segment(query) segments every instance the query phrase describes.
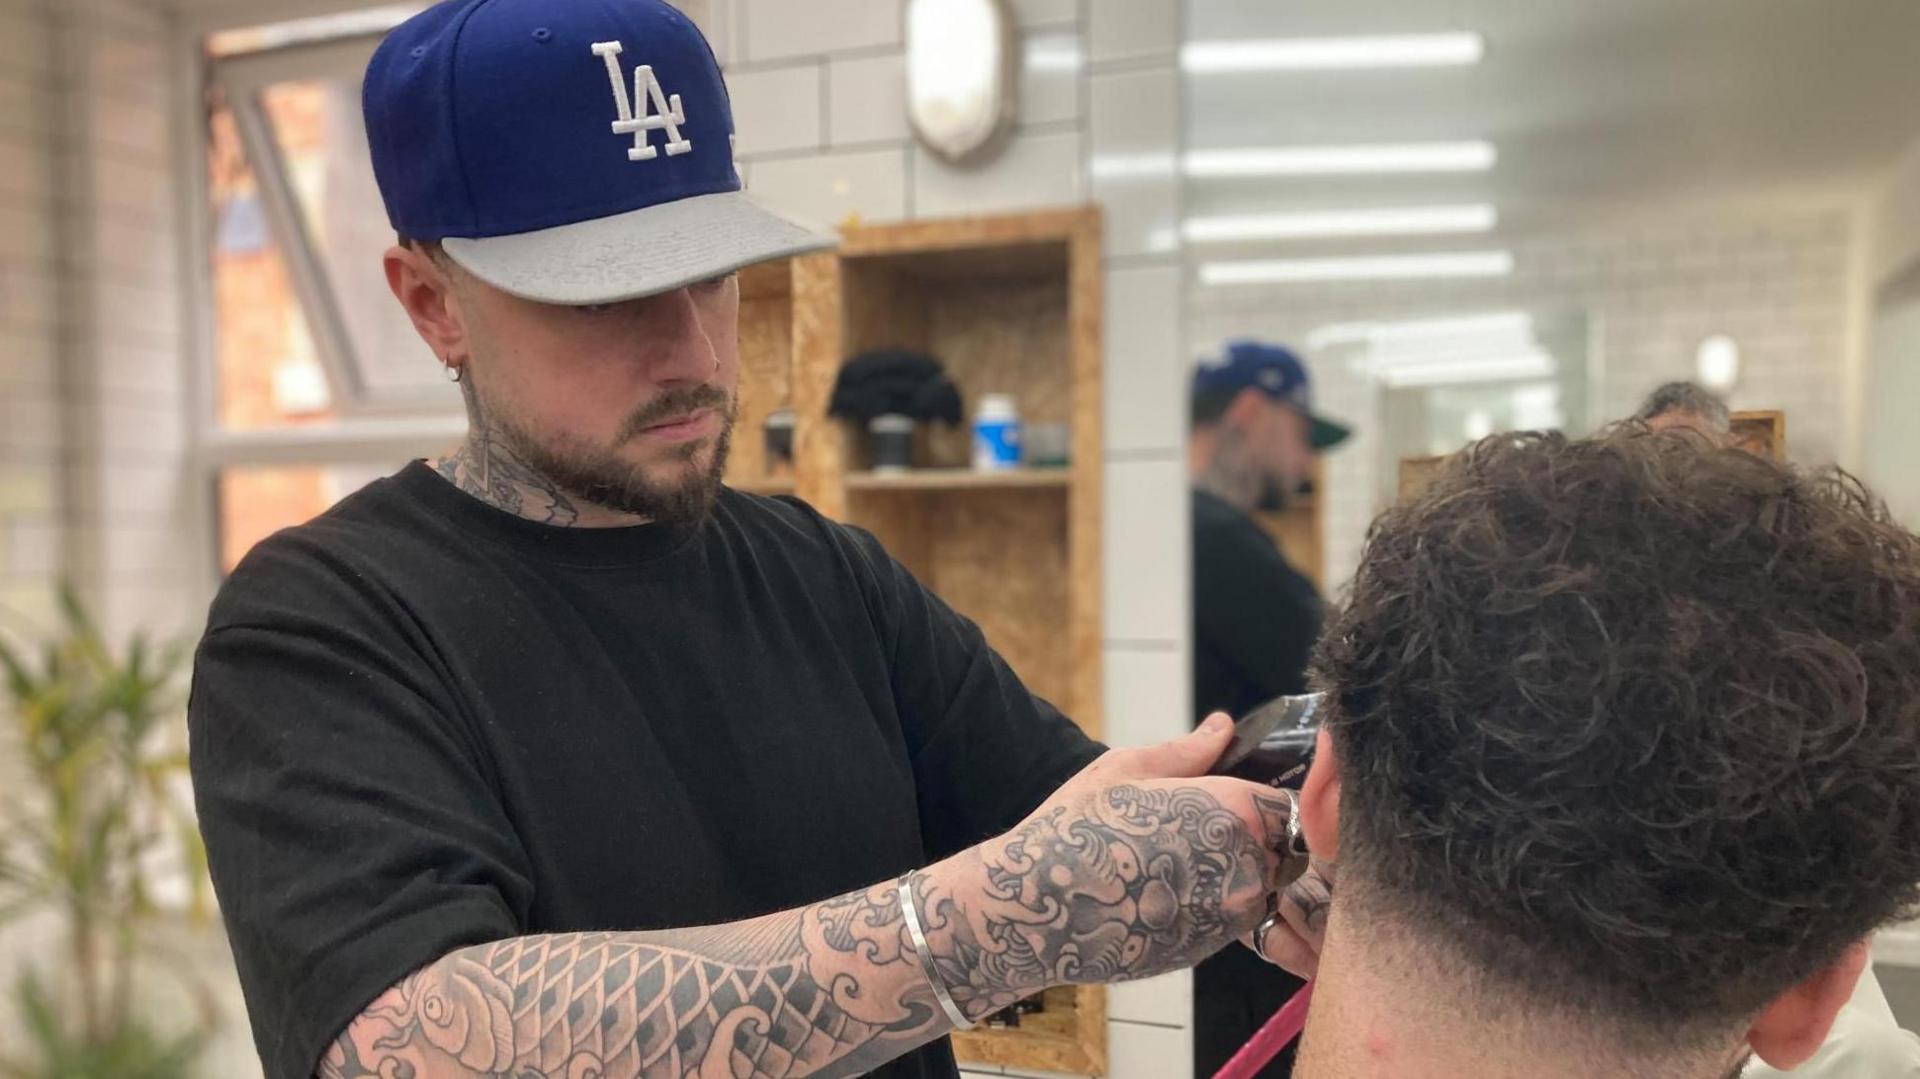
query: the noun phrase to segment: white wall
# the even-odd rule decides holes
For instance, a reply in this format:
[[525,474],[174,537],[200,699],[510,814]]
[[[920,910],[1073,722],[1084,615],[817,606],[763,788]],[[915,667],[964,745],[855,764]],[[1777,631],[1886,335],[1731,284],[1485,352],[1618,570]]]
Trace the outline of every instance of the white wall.
[[[1297,343],[1314,327],[1359,319],[1389,319],[1518,309],[1583,312],[1593,321],[1598,369],[1596,420],[1624,418],[1658,383],[1693,376],[1696,345],[1709,334],[1730,333],[1743,347],[1743,379],[1730,398],[1734,408],[1786,410],[1791,455],[1802,463],[1832,462],[1842,449],[1849,221],[1845,213],[1814,213],[1753,220],[1679,222],[1597,234],[1560,234],[1515,243],[1516,274],[1490,281],[1319,285],[1196,291],[1191,317],[1193,354],[1202,355],[1228,337],[1251,334]],[[1350,576],[1376,505],[1375,401],[1364,381],[1341,369],[1316,370],[1321,408],[1357,424],[1357,436],[1329,458],[1326,579],[1340,584]]]
[[1877,286],[1893,278],[1920,259],[1920,141],[1916,141],[1896,163],[1869,211],[1872,249],[1871,268],[1873,282]]
[[[62,396],[59,373],[61,313],[59,281],[61,267],[56,248],[56,196],[63,162],[55,156],[57,118],[49,23],[38,0],[0,0],[0,609],[42,621],[53,615],[51,580],[61,568],[64,462],[62,458]],[[0,628],[9,628],[10,616],[0,615]]]
[[[1180,146],[1181,82],[1175,62],[1181,23],[1178,0],[1015,0],[1026,50],[1051,58],[1079,56],[1081,61],[1025,74],[1018,130],[1000,156],[975,168],[954,169],[914,144],[905,113],[900,0],[715,0],[714,15],[740,130],[739,150],[750,191],[770,204],[822,224],[839,224],[851,215],[872,222],[1021,210],[1099,200],[1107,205],[1106,611],[1106,735],[1115,745],[1157,742],[1184,732],[1189,724],[1188,560],[1182,366],[1182,276],[1178,248],[1151,249],[1148,237],[1178,221],[1181,192],[1174,176],[1106,191],[1091,180],[1086,164],[1093,153],[1174,153]],[[1123,1079],[1182,1079],[1191,1072],[1190,982],[1182,975],[1116,988],[1110,994],[1112,1074]]]
[[1916,142],[1896,165],[1868,211],[1866,229],[1871,248],[1869,260],[1873,298],[1864,377],[1861,472],[1864,480],[1889,500],[1891,507],[1909,527],[1920,528],[1920,427],[1912,422],[1912,408],[1920,399],[1920,142]]

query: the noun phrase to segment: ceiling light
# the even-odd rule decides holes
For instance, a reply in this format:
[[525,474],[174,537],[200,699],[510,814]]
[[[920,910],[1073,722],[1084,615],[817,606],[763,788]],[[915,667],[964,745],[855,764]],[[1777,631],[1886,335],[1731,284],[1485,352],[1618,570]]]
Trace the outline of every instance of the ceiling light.
[[1090,170],[1096,179],[1111,180],[1171,178],[1177,170],[1198,179],[1377,174],[1457,173],[1488,171],[1498,159],[1497,149],[1486,140],[1424,143],[1328,146],[1260,147],[1192,151],[1182,156],[1166,153],[1094,155]]
[[1309,340],[1316,344],[1371,342],[1376,344],[1489,335],[1532,335],[1533,319],[1529,313],[1516,311],[1489,313],[1395,322],[1364,322],[1329,325],[1313,332]]
[[1514,259],[1509,251],[1475,252],[1395,256],[1278,260],[1258,260],[1204,263],[1199,269],[1200,282],[1206,285],[1263,284],[1327,281],[1396,280],[1410,279],[1506,276],[1513,271]]
[[1555,377],[1558,365],[1552,356],[1540,352],[1519,355],[1494,356],[1445,364],[1426,364],[1378,371],[1377,375],[1384,384],[1393,388],[1418,387],[1500,381],[1517,381]]
[[1471,32],[1409,35],[1275,39],[1271,40],[1196,42],[1182,48],[1182,67],[1191,74],[1268,71],[1456,66],[1476,64],[1485,56],[1484,38]]
[[1707,338],[1700,344],[1697,353],[1697,379],[1704,388],[1717,393],[1726,393],[1736,386],[1740,375],[1741,357],[1739,345],[1734,339],[1725,335],[1715,335]]
[[1331,324],[1312,331],[1308,338],[1309,347],[1315,348],[1354,343],[1385,343],[1489,335],[1525,335],[1531,339],[1534,322],[1529,312],[1512,311],[1393,322],[1359,322]]
[[1490,204],[1352,210],[1199,218],[1190,219],[1184,226],[1185,239],[1195,243],[1362,236],[1469,233],[1490,231],[1497,223],[1497,211]]
[[1398,173],[1437,173],[1486,171],[1496,163],[1497,152],[1492,144],[1484,141],[1198,150],[1187,153],[1184,163],[1186,174],[1198,178],[1218,178]]

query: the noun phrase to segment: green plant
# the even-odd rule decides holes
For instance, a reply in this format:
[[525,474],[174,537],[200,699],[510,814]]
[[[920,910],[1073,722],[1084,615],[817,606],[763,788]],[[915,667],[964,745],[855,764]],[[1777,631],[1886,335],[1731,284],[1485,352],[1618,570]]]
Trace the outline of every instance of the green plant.
[[14,1000],[33,1055],[28,1060],[0,1056],[0,1076],[28,1079],[176,1079],[186,1075],[214,1018],[210,995],[184,962],[152,963],[180,980],[199,1009],[200,1029],[162,1037],[135,1007],[135,984],[148,962],[170,957],[167,945],[153,931],[160,913],[152,899],[157,873],[185,872],[195,913],[204,914],[204,852],[180,786],[186,763],[176,723],[185,651],[136,634],[116,656],[70,587],[59,592],[63,625],[32,656],[0,637],[0,669],[6,683],[0,711],[19,775],[0,782],[0,926],[39,911],[53,911],[63,920],[64,955],[50,984],[29,970],[15,986]]

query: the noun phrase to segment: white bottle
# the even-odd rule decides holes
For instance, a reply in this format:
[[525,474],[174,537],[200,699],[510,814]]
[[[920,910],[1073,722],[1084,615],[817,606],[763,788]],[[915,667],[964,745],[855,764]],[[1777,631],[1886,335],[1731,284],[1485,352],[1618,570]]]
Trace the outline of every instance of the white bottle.
[[1016,469],[1021,465],[1021,424],[1016,403],[1011,394],[983,394],[977,408],[973,426],[973,468],[978,471],[996,471]]

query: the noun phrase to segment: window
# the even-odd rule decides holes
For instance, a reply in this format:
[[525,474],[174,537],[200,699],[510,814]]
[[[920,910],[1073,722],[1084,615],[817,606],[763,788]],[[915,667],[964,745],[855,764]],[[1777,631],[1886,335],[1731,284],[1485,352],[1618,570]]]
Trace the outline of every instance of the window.
[[196,443],[202,473],[214,492],[213,535],[222,572],[230,569],[255,542],[281,528],[308,520],[370,480],[457,442],[466,429],[461,399],[388,291],[379,260],[393,240],[371,167],[359,103],[362,72],[382,33],[421,5],[391,5],[343,15],[219,31],[205,39],[205,164],[200,176],[209,216],[204,243],[209,339],[201,343],[205,393]]

